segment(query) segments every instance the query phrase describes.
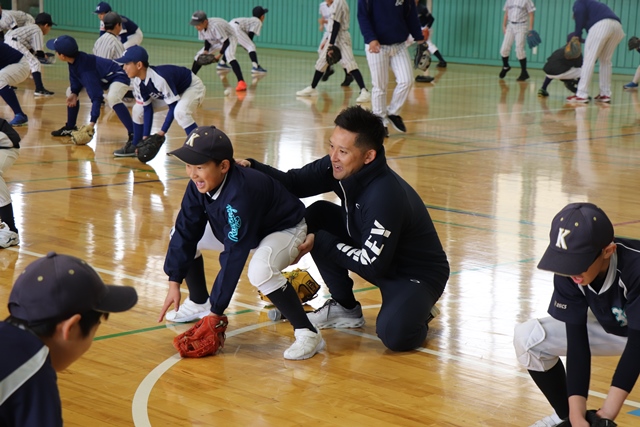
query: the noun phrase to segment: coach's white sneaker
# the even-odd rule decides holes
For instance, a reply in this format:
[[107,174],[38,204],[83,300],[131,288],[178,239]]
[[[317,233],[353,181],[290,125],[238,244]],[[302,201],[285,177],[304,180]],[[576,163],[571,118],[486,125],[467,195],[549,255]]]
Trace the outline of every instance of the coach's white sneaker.
[[309,86],[304,89],[296,92],[296,95],[299,96],[316,96],[318,95],[318,91],[310,86]]
[[167,321],[182,323],[190,322],[205,317],[210,313],[211,305],[209,300],[202,304],[198,304],[187,298],[180,306],[178,310],[172,310],[166,313],[165,317]]
[[363,326],[365,323],[360,302],[353,309],[346,309],[333,299],[329,299],[323,306],[311,313],[307,313],[307,317],[313,325],[320,329],[335,328],[357,328]]
[[558,416],[556,413],[553,414],[542,419],[538,421],[529,427],[553,427],[557,426],[563,422]]
[[295,329],[294,333],[296,340],[284,353],[284,358],[290,360],[302,360],[310,358],[325,348],[325,342],[323,339],[319,330],[316,334],[310,330],[305,328],[306,329]]
[[356,100],[357,103],[364,103],[369,102],[371,101],[371,97],[370,93],[366,88],[362,88],[359,95]]

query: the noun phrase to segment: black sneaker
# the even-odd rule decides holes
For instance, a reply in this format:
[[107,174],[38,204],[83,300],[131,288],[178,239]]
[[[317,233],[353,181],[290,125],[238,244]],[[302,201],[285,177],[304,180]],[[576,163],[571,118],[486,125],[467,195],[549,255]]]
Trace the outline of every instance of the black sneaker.
[[517,81],[525,81],[529,79],[530,77],[527,71],[522,71],[520,75],[517,79]]
[[113,154],[116,157],[133,157],[137,156],[135,152],[136,148],[131,142],[131,140],[128,140],[123,147],[119,149],[114,151]]
[[79,129],[75,126],[71,127],[67,127],[66,125],[61,128],[57,130],[51,132],[51,135],[55,137],[70,136],[73,131],[77,131]]
[[434,81],[434,77],[433,76],[429,76],[419,75],[420,76],[416,76],[415,81],[421,83],[430,83]]
[[499,78],[503,79],[510,70],[511,68],[510,66],[508,67],[503,67],[499,75]]
[[397,131],[405,133],[407,131],[406,127],[403,122],[402,118],[398,115],[388,115],[388,119],[389,119],[393,126]]
[[566,88],[573,93],[577,93],[577,80],[563,80],[563,82]]
[[348,87],[354,80],[353,76],[349,75],[351,74],[346,74],[344,81],[341,84],[342,87]]
[[50,96],[54,95],[54,92],[49,91],[43,88],[42,90],[36,90],[34,93],[35,96]]
[[447,62],[445,61],[440,61],[437,65],[438,68],[446,68],[447,66]]

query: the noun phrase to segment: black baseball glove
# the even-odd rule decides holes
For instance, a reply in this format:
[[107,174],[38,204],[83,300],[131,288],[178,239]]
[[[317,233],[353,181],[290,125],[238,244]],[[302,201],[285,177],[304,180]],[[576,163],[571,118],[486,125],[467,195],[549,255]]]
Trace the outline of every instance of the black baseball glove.
[[165,141],[165,137],[157,134],[154,134],[139,142],[136,148],[136,156],[142,163],[146,163],[154,158],[158,153],[161,147]]
[[634,36],[628,40],[628,49],[631,50],[635,50],[639,48],[640,48],[640,40],[638,37]]
[[212,54],[202,54],[198,56],[196,60],[197,64],[204,66],[204,65],[208,65],[213,63],[218,62],[216,56]]
[[612,420],[599,417],[596,410],[587,410],[585,419],[589,422],[591,427],[617,427],[617,424]]
[[329,66],[333,65],[337,63],[342,59],[342,55],[340,50],[337,46],[333,45],[332,45],[328,47],[328,48],[326,56],[326,60]]
[[414,58],[414,68],[422,71],[426,71],[429,67],[431,63],[431,56],[428,47],[427,43],[418,43],[417,46]]

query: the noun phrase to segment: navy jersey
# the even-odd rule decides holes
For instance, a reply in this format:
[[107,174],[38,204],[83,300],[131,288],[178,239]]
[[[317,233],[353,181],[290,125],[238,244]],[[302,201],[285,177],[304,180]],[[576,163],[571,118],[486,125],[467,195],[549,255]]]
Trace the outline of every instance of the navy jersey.
[[163,100],[168,104],[176,102],[180,99],[180,95],[188,89],[192,82],[192,72],[188,68],[174,65],[162,65],[158,66],[152,66],[147,69],[146,77],[144,81],[137,77],[133,79],[134,95],[137,102],[145,106],[151,104],[152,98]]
[[21,52],[13,48],[5,43],[0,43],[0,69],[12,64],[18,63],[22,59],[23,55]]
[[[129,36],[133,34],[138,30],[139,26],[129,19],[123,15],[120,15],[122,22],[122,27],[121,31],[119,35],[120,40],[123,44],[127,42]],[[106,32],[104,29],[104,24],[101,20],[100,25],[100,37]]]
[[620,22],[620,19],[607,5],[596,0],[576,0],[573,6],[573,11],[575,22],[575,35],[580,36],[583,30],[589,31],[592,26],[599,21],[606,19],[612,19]]
[[196,247],[204,233],[207,221],[211,226],[214,236],[224,244],[224,250],[220,255],[220,268],[211,292],[212,313],[222,314],[229,304],[251,249],[255,249],[263,238],[272,233],[294,227],[304,218],[305,207],[300,200],[285,190],[281,184],[267,175],[249,168],[244,168],[232,163],[229,171],[220,187],[211,194],[201,194],[192,180],[189,181],[175,225],[175,230],[170,241],[164,266],[164,270],[170,281],[181,283],[186,276],[187,271],[196,254]]
[[416,5],[414,0],[358,0],[358,6],[357,13],[359,25],[366,44],[376,39],[381,45],[390,45],[405,42],[410,33],[415,40],[423,40],[423,37],[417,12]]
[[3,349],[0,353],[0,427],[18,426],[23,427],[57,427],[63,425],[61,403],[57,385],[57,376],[50,362],[48,349],[39,338],[30,332],[5,322],[0,322],[0,341]]
[[554,293],[548,311],[551,316],[565,323],[578,324],[587,324],[587,311],[589,307],[606,332],[620,336],[628,336],[628,327],[640,331],[640,241],[614,238],[614,242],[617,247],[616,251],[610,259],[610,265],[602,287],[597,294],[590,286],[577,285],[571,278],[557,275],[554,276]]
[[130,80],[122,68],[112,60],[99,57],[89,54],[83,52],[79,52],[74,62],[68,64],[69,71],[70,87],[72,93],[78,95],[84,87],[92,102],[91,117],[91,122],[96,122],[100,114],[100,109],[103,98],[103,92],[108,89],[112,82],[119,82],[129,86]]

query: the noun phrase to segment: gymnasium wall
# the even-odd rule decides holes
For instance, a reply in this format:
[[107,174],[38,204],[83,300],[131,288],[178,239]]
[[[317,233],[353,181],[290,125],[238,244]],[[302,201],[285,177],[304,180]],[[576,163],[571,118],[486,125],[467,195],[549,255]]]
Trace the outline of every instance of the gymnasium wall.
[[[196,29],[188,24],[193,11],[203,10],[210,16],[216,16],[229,20],[235,17],[251,16],[252,8],[258,4],[269,9],[261,36],[255,39],[258,46],[301,51],[315,51],[321,36],[317,23],[319,0],[110,0],[110,4],[115,11],[131,18],[140,26],[146,38],[152,38],[197,41]],[[500,65],[499,50],[502,39],[503,0],[433,0],[433,12],[436,19],[433,29],[433,40],[448,61],[469,64]],[[567,34],[573,30],[572,7],[574,0],[534,0],[537,9],[534,28],[540,33],[543,43],[538,47],[537,55],[527,54],[531,68],[541,68],[550,53],[564,44]],[[93,12],[98,0],[44,0],[45,11],[51,14],[61,30],[97,32],[99,20]],[[618,73],[632,73],[640,62],[640,55],[636,52],[629,52],[626,47],[626,41],[630,35],[640,35],[640,2],[633,0],[603,0],[621,17],[626,36],[614,56],[614,71]],[[357,0],[346,0],[351,9],[351,31],[355,55],[364,55],[364,45],[357,21]],[[514,51],[511,62],[517,63]]]

